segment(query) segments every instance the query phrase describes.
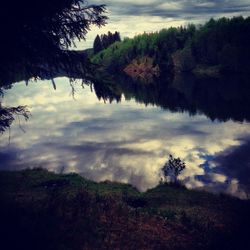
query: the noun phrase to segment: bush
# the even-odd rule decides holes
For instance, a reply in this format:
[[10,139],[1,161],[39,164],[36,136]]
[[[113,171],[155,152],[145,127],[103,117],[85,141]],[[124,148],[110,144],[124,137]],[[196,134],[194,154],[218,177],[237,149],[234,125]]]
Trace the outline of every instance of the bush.
[[162,180],[165,184],[166,182],[177,183],[178,181],[178,177],[182,171],[186,168],[186,166],[185,162],[181,161],[181,159],[179,158],[175,158],[171,155],[169,155],[169,159],[168,160],[161,169],[161,170],[163,174],[163,180]]

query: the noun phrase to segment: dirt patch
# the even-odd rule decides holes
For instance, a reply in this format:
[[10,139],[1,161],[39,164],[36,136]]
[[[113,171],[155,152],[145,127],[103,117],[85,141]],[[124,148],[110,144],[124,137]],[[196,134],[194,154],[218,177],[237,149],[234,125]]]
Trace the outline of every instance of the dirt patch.
[[145,81],[146,82],[150,82],[151,79],[153,79],[153,77],[158,77],[160,74],[160,70],[159,65],[154,65],[154,61],[153,58],[147,57],[148,56],[136,59],[134,59],[124,70],[124,72],[133,78],[140,78],[140,79]]

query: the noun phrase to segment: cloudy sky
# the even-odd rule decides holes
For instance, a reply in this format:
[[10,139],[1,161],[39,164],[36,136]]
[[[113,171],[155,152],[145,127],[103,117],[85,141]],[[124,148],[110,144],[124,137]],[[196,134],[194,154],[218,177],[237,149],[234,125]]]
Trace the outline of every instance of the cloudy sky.
[[212,17],[216,18],[224,16],[229,17],[241,15],[246,16],[250,16],[250,0],[88,0],[89,4],[106,4],[108,11],[109,20],[107,26],[101,29],[93,28],[89,33],[85,42],[76,43],[79,50],[80,49],[92,47],[93,40],[97,33],[101,34],[107,32],[108,30],[113,31],[119,30],[123,37],[132,37],[145,31],[150,32],[171,26],[175,26],[184,25],[190,23],[202,23],[208,20]]

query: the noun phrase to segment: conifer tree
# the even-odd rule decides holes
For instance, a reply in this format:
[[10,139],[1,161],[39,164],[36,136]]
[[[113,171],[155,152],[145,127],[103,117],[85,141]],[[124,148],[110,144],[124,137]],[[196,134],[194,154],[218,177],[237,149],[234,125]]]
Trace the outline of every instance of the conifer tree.
[[94,54],[98,53],[99,52],[103,49],[102,42],[99,35],[97,35],[94,41],[93,50],[94,48]]

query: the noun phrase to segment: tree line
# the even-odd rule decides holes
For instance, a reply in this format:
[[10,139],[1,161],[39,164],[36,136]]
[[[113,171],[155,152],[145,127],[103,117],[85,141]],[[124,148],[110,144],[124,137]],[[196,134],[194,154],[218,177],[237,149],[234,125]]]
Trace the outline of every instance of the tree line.
[[116,31],[114,34],[109,31],[108,34],[104,34],[100,36],[98,35],[97,35],[94,41],[93,48],[94,55],[95,54],[105,49],[106,49],[112,44],[116,42],[120,42],[121,40],[120,33]]
[[115,42],[105,49],[100,51],[92,57],[92,62],[106,66],[107,69],[112,71],[121,70],[134,59],[143,56],[148,56],[154,58],[154,63],[160,65],[161,69],[166,70],[170,70],[176,68],[181,71],[191,71],[198,65],[202,65],[208,67],[218,66],[221,71],[244,72],[250,72],[250,66],[249,62],[250,54],[250,17],[246,18],[240,16],[231,18],[210,19],[206,24],[197,26],[192,24],[182,27],[173,27],[152,33],[144,33],[133,38],[126,38],[122,41]]

